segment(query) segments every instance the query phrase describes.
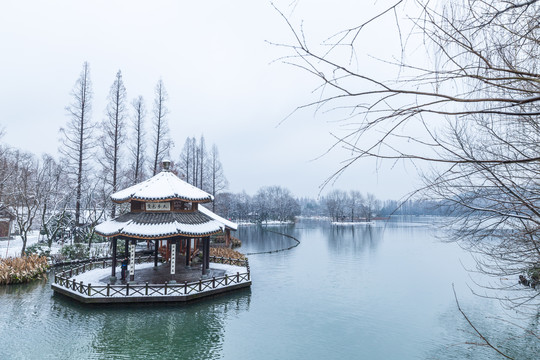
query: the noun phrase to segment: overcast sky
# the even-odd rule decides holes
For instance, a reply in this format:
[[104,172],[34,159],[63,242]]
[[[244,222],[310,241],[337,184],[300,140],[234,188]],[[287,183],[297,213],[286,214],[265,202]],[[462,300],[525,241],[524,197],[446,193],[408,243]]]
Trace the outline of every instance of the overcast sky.
[[[262,186],[281,185],[288,188],[297,196],[317,196],[324,180],[334,172],[347,154],[337,151],[315,160],[334,143],[329,133],[338,127],[327,115],[324,119],[314,116],[313,110],[300,112],[277,126],[295,108],[314,99],[317,80],[299,70],[276,60],[287,54],[286,50],[267,43],[290,43],[293,39],[287,25],[268,1],[255,0],[205,1],[41,1],[7,1],[0,2],[1,55],[0,60],[0,124],[5,130],[4,143],[39,154],[46,152],[57,156],[59,130],[68,120],[65,109],[71,100],[70,94],[85,61],[89,61],[94,94],[92,120],[99,123],[104,117],[108,92],[117,71],[121,69],[129,100],[142,94],[150,111],[152,106],[155,85],[161,77],[169,94],[169,124],[175,145],[170,158],[177,160],[187,136],[205,136],[208,145],[216,143],[232,191],[253,194]],[[315,40],[366,17],[384,2],[345,1],[284,1],[273,2],[298,26],[303,20],[305,32]],[[389,164],[378,166],[371,160],[354,165],[333,187],[348,190],[352,189],[373,193],[381,199],[398,198],[414,188],[417,183],[415,170]],[[386,49],[381,32],[366,44],[366,51],[381,52]]]

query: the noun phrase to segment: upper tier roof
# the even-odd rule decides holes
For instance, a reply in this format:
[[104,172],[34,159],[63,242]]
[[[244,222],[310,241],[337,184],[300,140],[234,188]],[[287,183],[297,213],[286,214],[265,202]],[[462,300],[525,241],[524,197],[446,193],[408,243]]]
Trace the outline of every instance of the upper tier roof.
[[178,200],[193,202],[199,202],[203,203],[213,201],[213,196],[202,190],[182,180],[171,172],[165,170],[147,180],[115,193],[111,195],[111,199],[115,202],[120,203],[133,200],[144,201],[155,201]]

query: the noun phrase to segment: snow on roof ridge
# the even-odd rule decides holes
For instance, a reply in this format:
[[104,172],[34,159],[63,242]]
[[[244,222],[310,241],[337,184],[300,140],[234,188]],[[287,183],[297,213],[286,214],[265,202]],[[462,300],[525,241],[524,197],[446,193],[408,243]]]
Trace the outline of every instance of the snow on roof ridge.
[[117,192],[111,195],[111,200],[121,202],[134,199],[147,200],[156,200],[179,199],[183,200],[208,202],[214,199],[212,195],[186,182],[178,177],[173,173],[169,171],[163,171],[144,181]]

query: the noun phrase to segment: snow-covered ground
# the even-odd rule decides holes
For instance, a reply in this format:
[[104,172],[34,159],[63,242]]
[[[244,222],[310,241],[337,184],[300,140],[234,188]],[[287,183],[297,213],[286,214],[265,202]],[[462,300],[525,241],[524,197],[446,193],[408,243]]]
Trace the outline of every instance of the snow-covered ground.
[[362,222],[332,222],[332,225],[339,226],[361,226],[376,225],[376,223],[375,221],[371,221],[367,222],[368,221],[364,221]]
[[[0,258],[15,257],[21,256],[23,242],[21,236],[15,236],[11,239],[0,240]],[[95,257],[106,256],[108,251],[109,245],[108,241],[101,243],[92,243],[92,248],[90,252],[90,255]],[[38,230],[29,233],[26,245],[26,248],[36,244],[40,241],[45,241],[45,240],[44,236],[40,236]],[[70,243],[67,242],[63,244],[59,242],[53,242],[50,249],[50,254],[52,255],[60,253],[63,245],[67,245]],[[46,242],[42,242],[42,250],[47,250],[49,249]]]
[[[76,279],[76,283],[81,281],[85,284],[100,285],[107,285],[108,281],[111,274],[111,269],[112,268],[108,267],[104,269],[94,269],[81,274],[75,276],[70,279]],[[153,262],[148,262],[147,263],[135,264],[135,270],[139,270],[155,266]],[[119,265],[116,269],[116,273],[119,274],[121,273],[121,268]]]
[[[100,285],[107,285],[111,274],[111,269],[112,268],[108,267],[104,269],[94,269],[78,275],[72,277],[71,280],[75,279],[77,283],[81,281],[85,284]],[[210,262],[210,269],[220,270],[224,270],[226,275],[232,276],[238,273],[245,273],[247,268],[243,267],[223,264],[214,263]],[[135,267],[135,271],[147,268],[153,267],[155,263],[151,262],[136,264]],[[119,265],[116,270],[116,274],[120,274],[121,270]],[[169,266],[164,264],[158,266]]]
[[[20,256],[23,244],[22,238],[19,236],[14,236],[13,239],[0,240],[0,258],[12,257],[16,257]],[[26,246],[30,246],[38,242],[39,233],[38,231],[34,231],[29,234]],[[58,252],[60,248],[59,244],[57,250],[55,245],[52,246],[55,247],[56,252]],[[51,249],[51,253],[53,253],[53,249]]]
[[237,222],[238,226],[251,226],[260,225],[264,226],[289,225],[291,225],[295,223],[291,221],[277,221],[271,220],[273,221],[266,221],[259,224],[259,223],[244,221]]

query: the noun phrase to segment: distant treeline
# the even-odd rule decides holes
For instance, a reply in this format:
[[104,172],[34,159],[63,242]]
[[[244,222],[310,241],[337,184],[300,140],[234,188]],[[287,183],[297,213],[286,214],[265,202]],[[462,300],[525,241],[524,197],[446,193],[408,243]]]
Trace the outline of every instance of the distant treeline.
[[363,194],[358,191],[349,191],[335,190],[320,198],[316,199],[304,197],[300,198],[295,198],[290,191],[280,186],[262,187],[253,197],[244,192],[240,193],[222,192],[216,196],[215,209],[217,213],[229,219],[240,221],[260,222],[271,221],[293,221],[296,216],[312,216],[327,217],[335,221],[370,221],[374,218],[396,215],[432,215],[443,216],[448,214],[449,205],[436,201],[426,200],[391,200],[381,201],[372,194]]

